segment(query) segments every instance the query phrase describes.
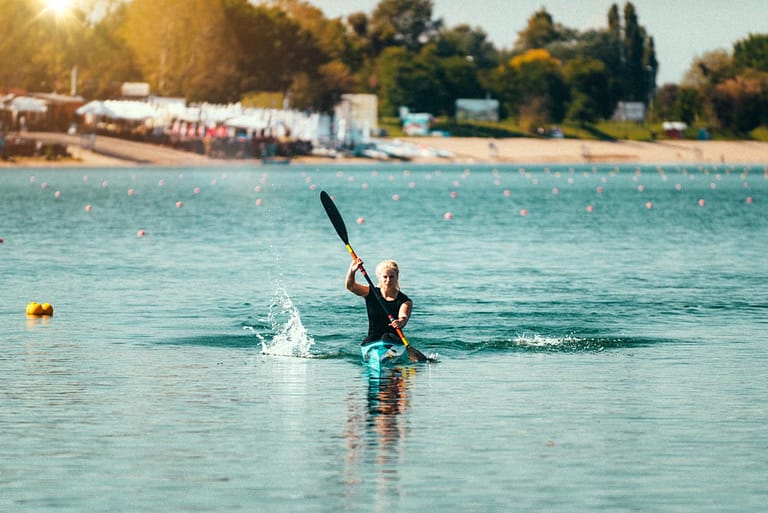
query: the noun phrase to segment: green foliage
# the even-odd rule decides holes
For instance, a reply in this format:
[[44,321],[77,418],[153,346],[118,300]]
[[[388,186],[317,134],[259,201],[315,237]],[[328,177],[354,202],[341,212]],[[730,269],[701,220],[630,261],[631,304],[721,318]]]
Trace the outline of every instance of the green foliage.
[[746,134],[766,122],[766,99],[768,95],[768,77],[761,80],[738,77],[722,83],[715,87],[712,96],[712,103],[720,125],[731,129],[740,134]]
[[[344,18],[328,19],[307,0],[101,0],[83,1],[62,16],[54,16],[40,0],[0,0],[0,89],[67,92],[73,68],[77,66],[78,92],[89,99],[114,97],[124,81],[147,81],[155,94],[216,102],[236,101],[258,91],[273,91],[285,96],[292,107],[330,111],[344,92],[377,93],[381,114],[394,116],[400,106],[446,118],[453,117],[456,99],[491,97],[500,101],[502,120],[523,133],[566,120],[573,122],[570,133],[599,138],[594,127],[611,116],[618,100],[648,101],[655,97],[653,119],[676,119],[718,128],[721,133],[753,134],[755,126],[768,125],[768,34],[751,34],[734,45],[732,56],[725,50],[709,52],[694,60],[682,86],[670,85],[656,89],[657,61],[653,37],[644,28],[633,2],[609,6],[605,27],[580,32],[558,23],[543,7],[532,14],[512,49],[496,49],[482,29],[463,25],[444,27],[441,20],[433,18],[433,0],[380,0],[371,14],[355,12]],[[487,128],[456,126],[452,132],[485,132]]]
[[759,71],[768,72],[768,34],[750,34],[746,39],[735,42],[734,49],[733,60],[736,67],[741,70],[749,68]]
[[433,0],[380,0],[372,16],[371,23],[377,48],[382,49],[388,46],[404,46],[407,50],[416,51],[433,38],[434,34],[439,27],[440,23],[432,19]]
[[768,126],[764,125],[755,129],[750,132],[750,138],[757,141],[768,142]]
[[673,119],[682,121],[691,126],[697,118],[703,113],[703,106],[700,95],[696,89],[689,87],[682,87],[679,90],[674,106],[674,110]]
[[492,137],[497,138],[522,137],[526,135],[517,125],[496,123],[479,122],[473,123],[458,123],[453,121],[449,118],[441,118],[431,126],[435,130],[445,132],[456,137]]
[[606,85],[609,81],[609,75],[603,62],[595,59],[576,58],[567,64],[565,71],[567,80],[570,85],[572,100],[568,112],[568,118],[581,123],[593,123],[600,119],[609,117],[616,104],[610,95],[605,94]]

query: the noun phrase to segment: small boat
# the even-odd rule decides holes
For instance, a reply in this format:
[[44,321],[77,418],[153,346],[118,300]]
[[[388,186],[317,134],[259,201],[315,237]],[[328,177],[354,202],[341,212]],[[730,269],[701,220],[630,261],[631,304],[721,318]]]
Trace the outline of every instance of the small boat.
[[363,364],[377,372],[384,368],[389,368],[410,362],[410,359],[404,344],[388,341],[379,340],[366,343],[360,346]]
[[291,157],[282,157],[271,156],[267,157],[262,157],[262,164],[269,165],[287,165],[291,163]]

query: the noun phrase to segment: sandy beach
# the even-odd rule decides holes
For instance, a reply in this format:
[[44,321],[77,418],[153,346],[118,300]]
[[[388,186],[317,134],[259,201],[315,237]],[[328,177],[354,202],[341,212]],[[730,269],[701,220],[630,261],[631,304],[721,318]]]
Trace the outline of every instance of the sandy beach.
[[[518,138],[500,139],[441,137],[410,137],[397,140],[419,147],[425,156],[416,156],[413,163],[500,164],[556,164],[615,163],[712,165],[733,164],[768,165],[768,143],[749,141],[661,141],[653,142],[619,141],[614,142],[585,140]],[[160,146],[101,136],[97,137],[92,149],[86,149],[87,141],[76,135],[34,132],[25,134],[27,138],[66,144],[72,158],[50,161],[39,158],[17,158],[12,161],[0,161],[0,167],[130,167],[146,165],[155,166],[186,166],[265,165],[259,160],[221,160]],[[296,164],[359,164],[375,161],[358,158],[298,157],[291,161]],[[434,149],[452,156],[436,157]]]

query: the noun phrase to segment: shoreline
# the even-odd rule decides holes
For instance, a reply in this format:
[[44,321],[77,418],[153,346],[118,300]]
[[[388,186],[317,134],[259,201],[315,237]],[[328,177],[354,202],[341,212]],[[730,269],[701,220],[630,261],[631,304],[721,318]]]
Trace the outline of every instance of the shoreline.
[[[763,165],[768,171],[768,143],[753,141],[712,141],[666,140],[651,142],[519,138],[497,139],[470,137],[403,137],[396,140],[413,145],[423,150],[424,156],[417,156],[410,160],[394,160],[386,161],[355,157],[334,158],[317,156],[302,156],[291,158],[290,165],[361,165],[393,162],[406,164],[537,164],[582,165],[586,164],[731,165]],[[101,136],[96,137],[93,151],[84,147],[79,136],[54,133],[31,132],[24,134],[25,138],[65,144],[72,158],[50,161],[42,157],[23,157],[10,161],[0,161],[0,168],[44,167],[49,168],[161,166],[184,167],[237,166],[275,166],[260,159],[217,159],[157,145]],[[436,150],[452,156],[448,157],[433,156]]]

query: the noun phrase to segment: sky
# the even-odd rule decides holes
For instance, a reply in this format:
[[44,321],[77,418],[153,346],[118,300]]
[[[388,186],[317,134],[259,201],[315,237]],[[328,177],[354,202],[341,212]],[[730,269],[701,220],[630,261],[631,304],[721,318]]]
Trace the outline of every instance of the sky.
[[[632,0],[641,23],[653,38],[660,67],[656,84],[680,83],[694,58],[712,50],[723,49],[732,52],[734,42],[747,38],[749,34],[768,34],[768,12],[766,0]],[[512,48],[519,32],[524,29],[530,16],[542,7],[546,8],[556,22],[570,28],[581,30],[606,27],[608,9],[615,2],[622,13],[626,0],[433,0],[433,18],[442,18],[446,26],[451,27],[464,23],[484,30],[497,48]],[[356,12],[372,13],[379,2],[375,0],[306,0],[323,11],[326,17],[333,18]]]

